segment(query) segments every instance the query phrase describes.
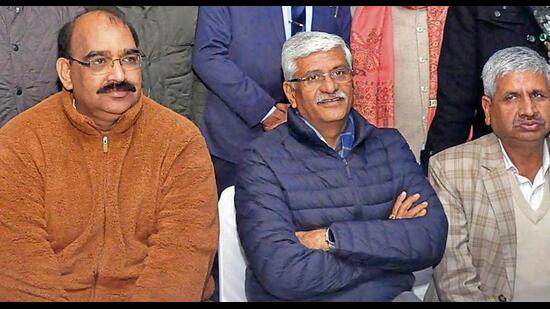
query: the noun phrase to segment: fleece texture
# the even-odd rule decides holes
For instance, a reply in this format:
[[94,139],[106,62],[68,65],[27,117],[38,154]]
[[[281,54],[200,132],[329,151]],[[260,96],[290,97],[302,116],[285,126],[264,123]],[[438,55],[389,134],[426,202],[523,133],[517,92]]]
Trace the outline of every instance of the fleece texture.
[[213,285],[210,270],[218,239],[217,200],[214,173],[205,142],[199,131],[190,121],[144,96],[120,118],[107,135],[101,134],[92,121],[73,108],[71,94],[63,90],[16,117],[0,130],[0,300],[19,301],[199,301],[212,295]]

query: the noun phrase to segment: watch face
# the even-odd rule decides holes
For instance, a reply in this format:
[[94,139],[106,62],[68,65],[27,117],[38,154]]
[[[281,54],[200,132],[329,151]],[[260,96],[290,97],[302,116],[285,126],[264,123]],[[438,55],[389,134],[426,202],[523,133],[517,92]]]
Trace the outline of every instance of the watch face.
[[325,240],[328,245],[329,249],[334,249],[335,245],[334,238],[334,236],[329,228],[328,227],[325,236]]

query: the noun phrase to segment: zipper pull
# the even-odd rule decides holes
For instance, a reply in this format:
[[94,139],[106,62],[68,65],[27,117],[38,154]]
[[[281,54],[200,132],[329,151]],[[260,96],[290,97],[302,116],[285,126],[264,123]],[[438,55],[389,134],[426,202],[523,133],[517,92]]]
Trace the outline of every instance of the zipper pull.
[[107,136],[103,136],[102,142],[103,146],[103,152],[106,153],[108,152],[108,138]]

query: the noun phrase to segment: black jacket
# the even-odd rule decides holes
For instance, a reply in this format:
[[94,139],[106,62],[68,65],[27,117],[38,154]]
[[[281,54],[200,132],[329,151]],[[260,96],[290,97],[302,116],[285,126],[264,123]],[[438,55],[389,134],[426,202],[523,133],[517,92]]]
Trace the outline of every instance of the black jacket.
[[441,53],[438,70],[438,105],[435,117],[429,130],[425,149],[421,155],[422,166],[427,170],[428,160],[430,156],[447,148],[466,142],[472,125],[474,139],[491,132],[491,128],[484,124],[484,114],[481,104],[483,89],[481,74],[483,66],[490,56],[498,50],[514,46],[528,46],[547,58],[547,51],[543,43],[539,40],[539,36],[542,32],[533,15],[531,8],[527,6],[454,6],[449,8],[445,27]]

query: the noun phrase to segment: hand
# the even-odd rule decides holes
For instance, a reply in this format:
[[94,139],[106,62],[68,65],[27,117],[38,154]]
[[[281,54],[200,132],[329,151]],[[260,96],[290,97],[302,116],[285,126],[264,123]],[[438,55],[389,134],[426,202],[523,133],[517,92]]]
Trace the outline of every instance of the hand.
[[301,231],[295,232],[296,237],[297,237],[301,244],[310,249],[315,250],[319,250],[328,251],[329,249],[328,243],[326,241],[326,235],[327,229],[315,229],[317,230],[305,231]]
[[417,193],[407,197],[407,192],[402,192],[397,198],[390,215],[388,219],[396,219],[413,218],[425,216],[427,212],[428,203],[429,202],[425,201],[416,206],[411,208],[412,205],[420,198],[420,194]]
[[287,120],[287,116],[289,104],[283,103],[276,103],[275,108],[276,106],[276,108],[272,114],[262,122],[262,125],[265,132],[275,129],[278,126],[286,122]]

